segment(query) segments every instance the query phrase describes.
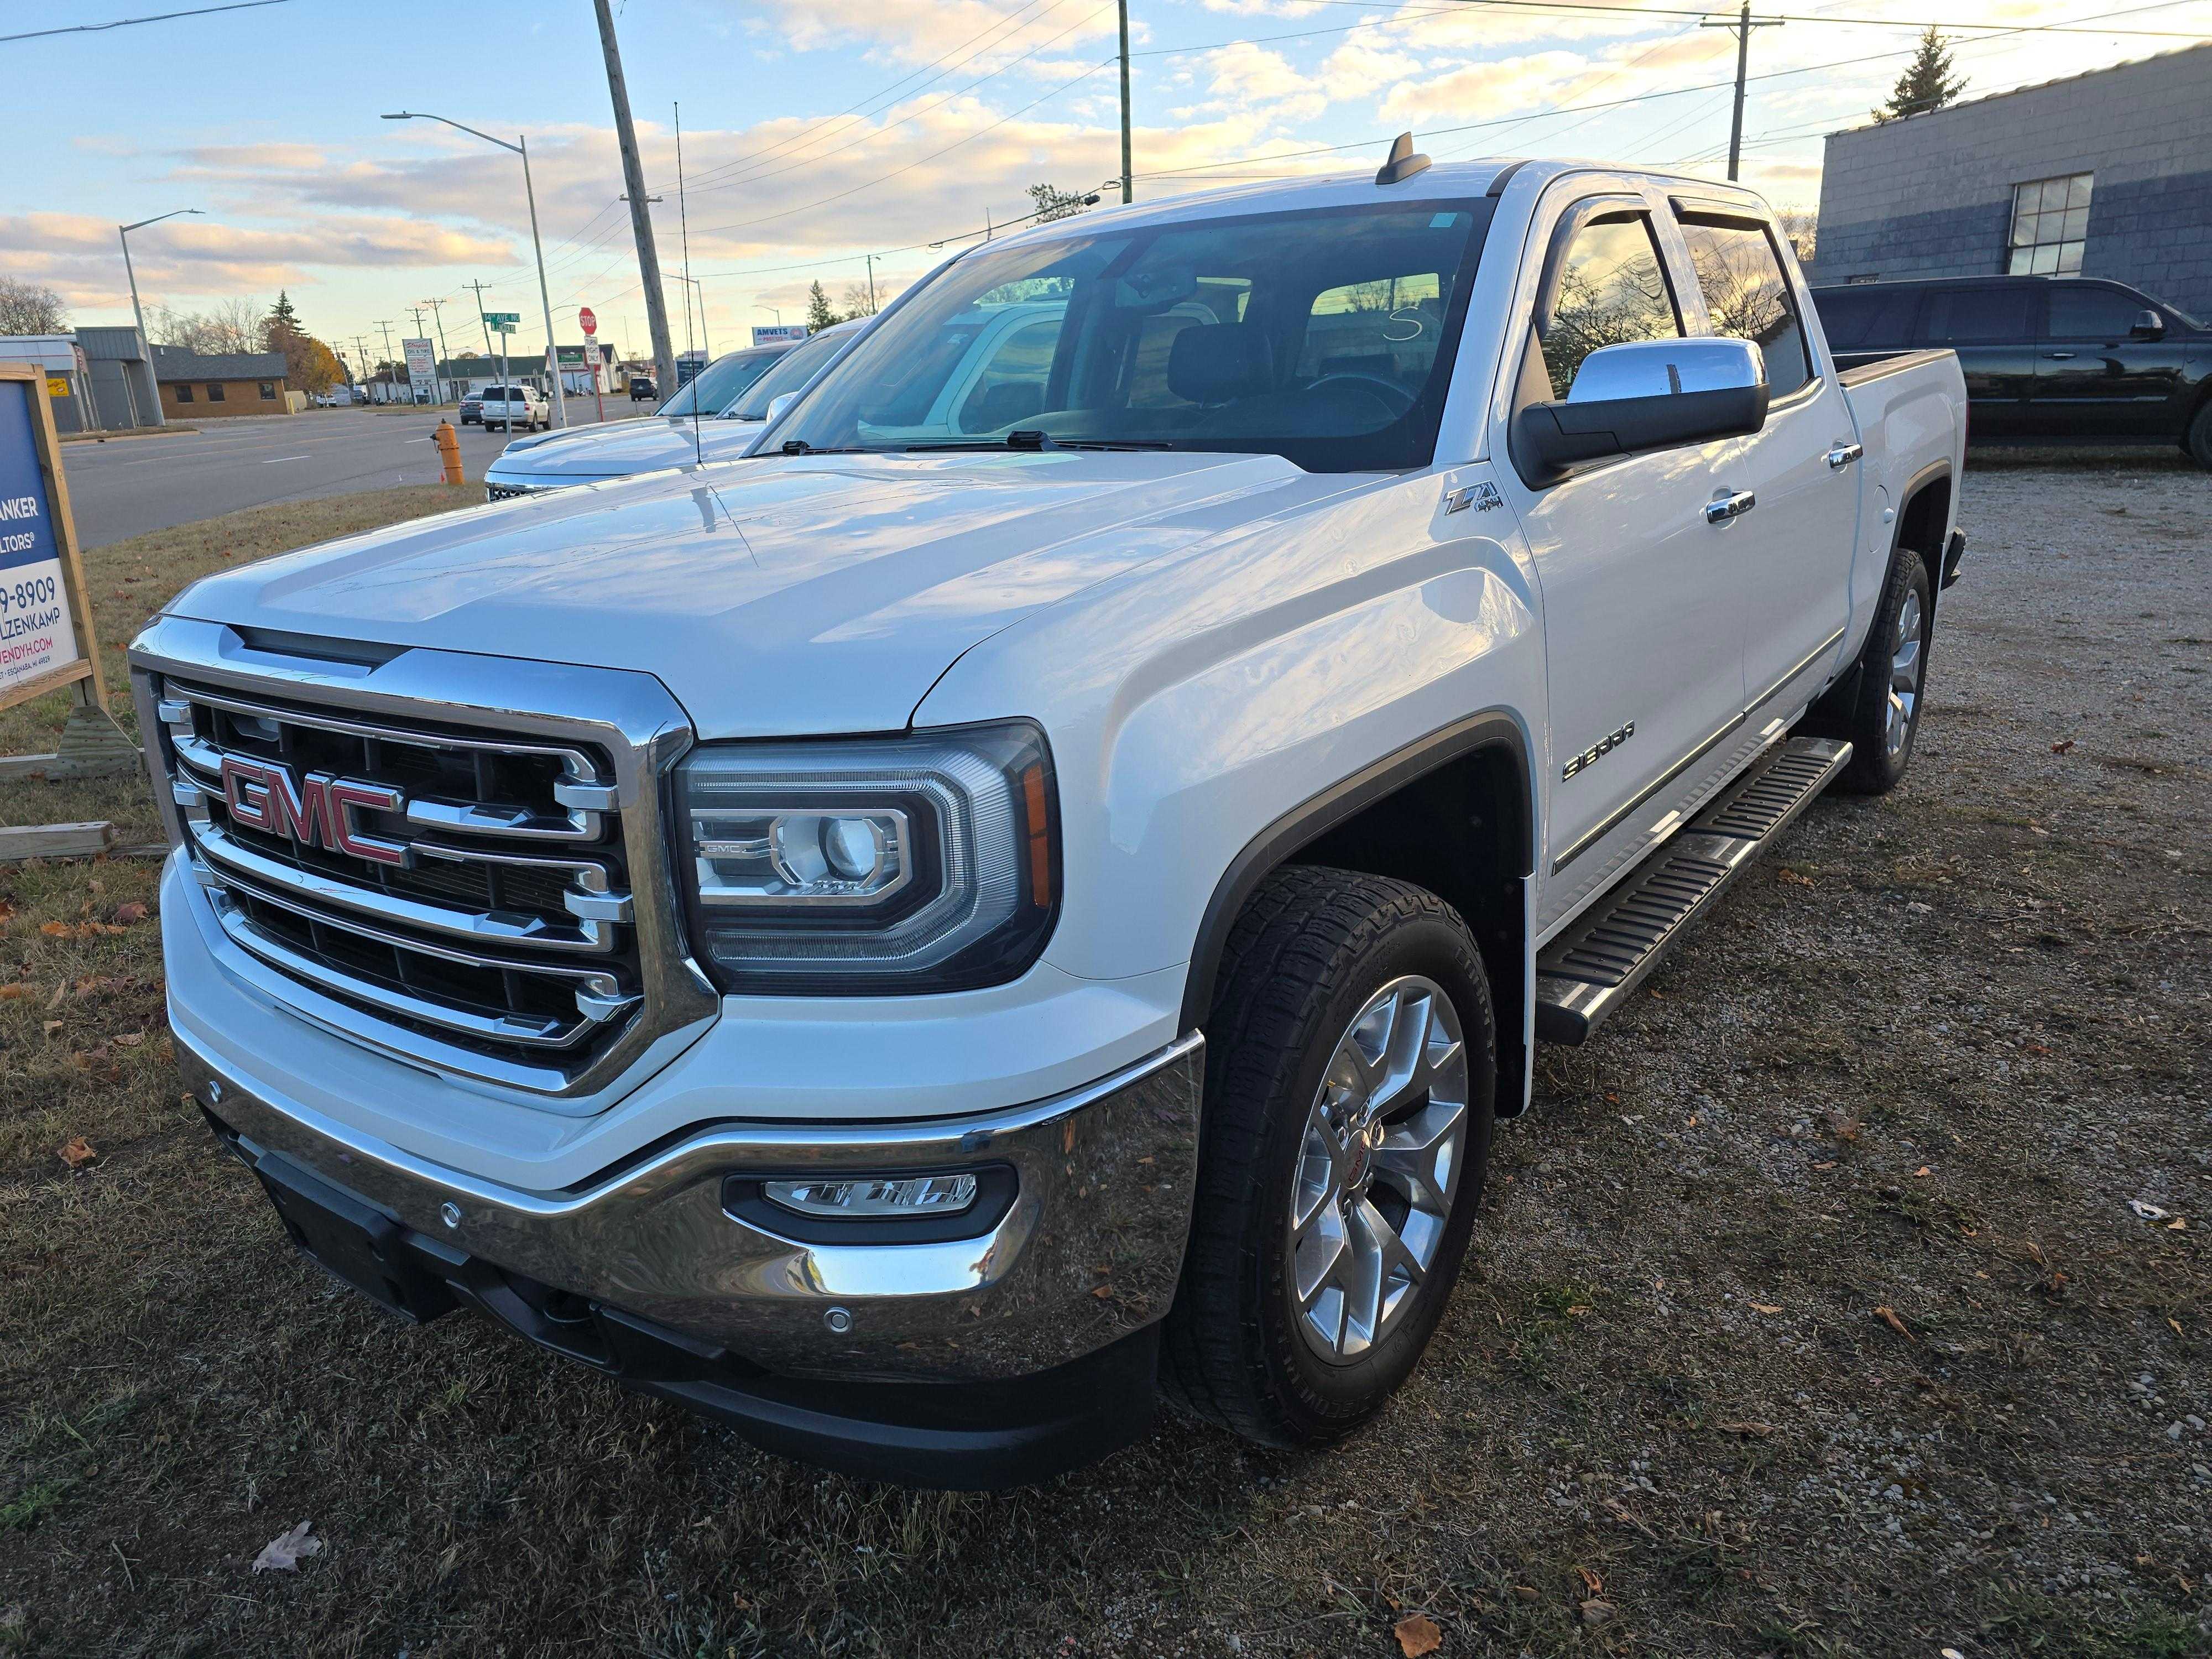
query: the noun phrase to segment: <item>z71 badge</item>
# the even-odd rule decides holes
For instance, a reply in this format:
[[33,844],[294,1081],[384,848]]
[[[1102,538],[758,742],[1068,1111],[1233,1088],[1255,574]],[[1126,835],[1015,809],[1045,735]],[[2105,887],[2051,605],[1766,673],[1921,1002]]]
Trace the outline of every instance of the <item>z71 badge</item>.
[[1635,722],[1630,721],[1567,762],[1562,769],[1562,781],[1568,780],[1632,738],[1635,731]]

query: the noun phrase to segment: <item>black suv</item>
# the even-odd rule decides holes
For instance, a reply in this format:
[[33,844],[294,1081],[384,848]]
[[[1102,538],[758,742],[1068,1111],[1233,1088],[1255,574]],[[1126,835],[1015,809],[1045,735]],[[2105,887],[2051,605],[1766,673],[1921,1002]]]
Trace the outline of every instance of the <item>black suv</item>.
[[2119,283],[2099,278],[1990,276],[1814,288],[1813,295],[1832,349],[1842,367],[1916,349],[1951,349],[1960,359],[1969,395],[1971,430],[1974,438],[2053,438],[2178,442],[2198,465],[2212,471],[2212,329],[2174,307]]

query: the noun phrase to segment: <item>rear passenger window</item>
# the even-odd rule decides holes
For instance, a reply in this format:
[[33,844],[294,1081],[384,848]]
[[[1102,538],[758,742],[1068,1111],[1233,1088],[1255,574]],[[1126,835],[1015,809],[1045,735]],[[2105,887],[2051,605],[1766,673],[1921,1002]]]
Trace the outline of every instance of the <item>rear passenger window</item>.
[[1780,260],[1763,227],[1751,223],[1685,216],[1680,224],[1716,335],[1754,341],[1763,348],[1771,394],[1778,398],[1802,388],[1812,377],[1803,332]]
[[2137,317],[2146,308],[2139,299],[2112,289],[2099,288],[2077,288],[2055,283],[2050,289],[2046,334],[2050,338],[2116,342],[2129,338]]
[[2030,307],[2033,296],[2026,287],[1929,291],[1922,316],[1921,341],[1932,347],[2019,343],[2033,338]]
[[1632,210],[1598,216],[1575,231],[1559,264],[1553,291],[1537,322],[1537,333],[1554,401],[1566,399],[1577,370],[1590,352],[1607,345],[1681,337],[1683,331],[1647,215]]
[[1904,347],[1911,339],[1920,292],[1915,289],[1900,290],[1871,286],[1861,289],[1836,289],[1814,291],[1814,306],[1832,349],[1839,351]]

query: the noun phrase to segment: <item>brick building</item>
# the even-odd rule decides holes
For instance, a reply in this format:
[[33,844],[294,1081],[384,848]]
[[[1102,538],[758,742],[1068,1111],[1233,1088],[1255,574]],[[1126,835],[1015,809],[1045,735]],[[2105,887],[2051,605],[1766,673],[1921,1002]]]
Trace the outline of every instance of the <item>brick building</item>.
[[204,355],[157,343],[152,347],[153,368],[165,416],[195,421],[236,416],[289,413],[286,360],[281,352]]
[[1829,135],[1826,143],[1814,281],[1826,283],[1997,273],[2081,274],[2121,280],[2199,316],[2212,315],[2212,44],[1960,103],[1930,113]]

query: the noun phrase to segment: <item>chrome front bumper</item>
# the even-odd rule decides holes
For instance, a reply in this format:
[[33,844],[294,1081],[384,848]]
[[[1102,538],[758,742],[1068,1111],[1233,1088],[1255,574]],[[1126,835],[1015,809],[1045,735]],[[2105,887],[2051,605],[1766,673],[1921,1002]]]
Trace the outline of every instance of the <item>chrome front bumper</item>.
[[[416,1158],[263,1091],[178,1039],[180,1064],[192,1093],[251,1152],[279,1153],[446,1249],[659,1323],[783,1376],[841,1379],[990,1381],[1025,1376],[1089,1355],[1154,1323],[1167,1312],[1181,1269],[1194,1188],[1204,1040],[1195,1032],[1096,1084],[1043,1102],[991,1114],[901,1123],[705,1125],[576,1189],[541,1194],[501,1187]],[[1003,1218],[980,1236],[942,1243],[801,1243],[740,1219],[724,1207],[724,1178],[974,1168],[1012,1165],[1017,1191]]]

